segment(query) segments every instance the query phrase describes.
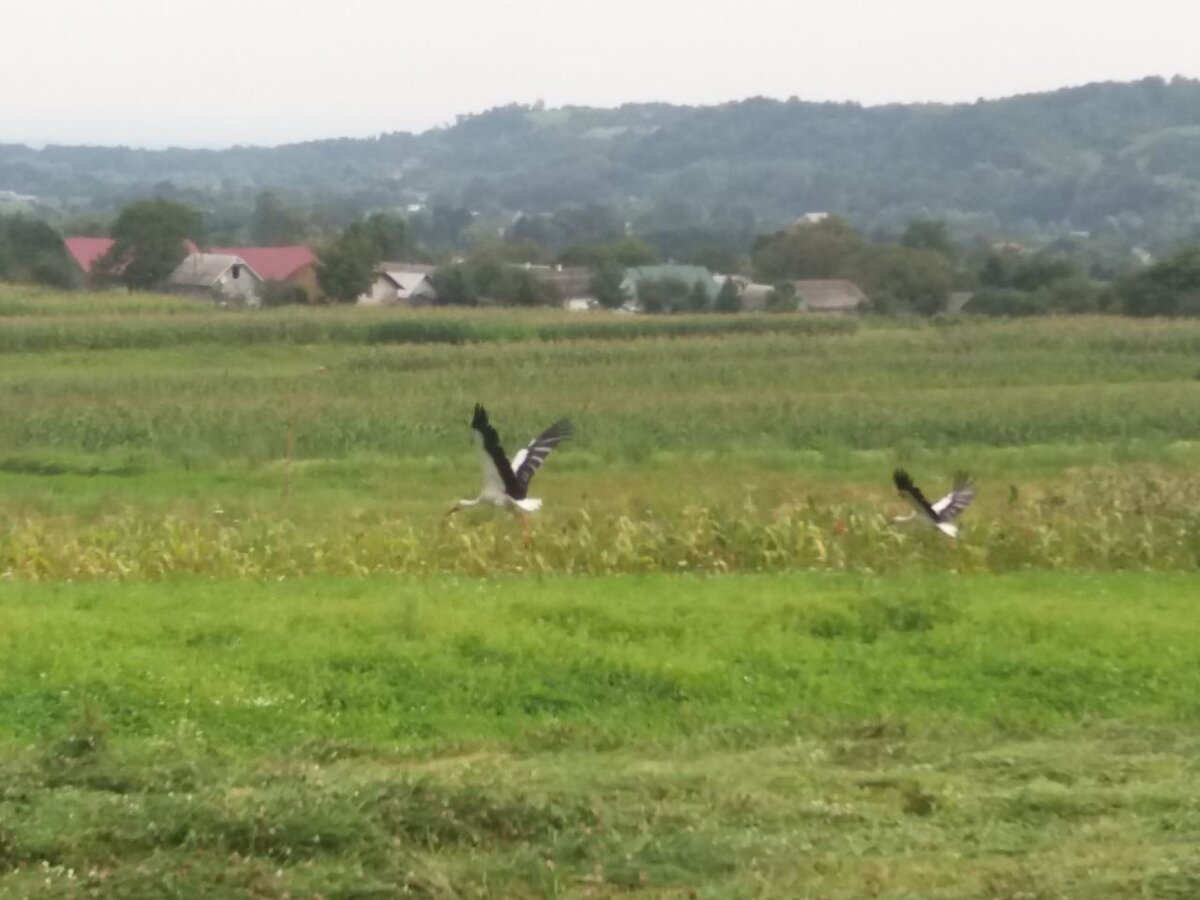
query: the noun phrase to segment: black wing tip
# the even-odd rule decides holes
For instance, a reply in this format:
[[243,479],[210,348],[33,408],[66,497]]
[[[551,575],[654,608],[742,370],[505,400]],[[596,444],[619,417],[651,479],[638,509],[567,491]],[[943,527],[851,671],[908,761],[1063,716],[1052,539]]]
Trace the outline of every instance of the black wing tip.
[[897,489],[901,491],[911,491],[914,485],[912,480],[908,473],[903,468],[896,468],[893,473],[893,481]]
[[487,413],[483,406],[477,402],[474,406],[473,416],[471,424],[472,428],[479,430],[486,428],[489,424]]

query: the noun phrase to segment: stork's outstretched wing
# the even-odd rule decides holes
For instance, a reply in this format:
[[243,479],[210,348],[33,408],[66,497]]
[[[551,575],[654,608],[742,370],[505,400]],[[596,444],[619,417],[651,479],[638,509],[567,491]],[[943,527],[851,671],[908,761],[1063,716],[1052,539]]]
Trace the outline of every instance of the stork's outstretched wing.
[[497,494],[506,493],[513,497],[524,496],[519,493],[521,488],[499,440],[498,433],[491,425],[485,410],[478,402],[475,406],[471,426],[478,435],[481,442],[481,463],[483,478],[484,492]]
[[942,521],[953,521],[965,510],[975,496],[975,490],[966,473],[958,472],[955,477],[952,491],[933,504],[932,508]]
[[517,452],[512,461],[512,467],[519,492],[512,495],[518,499],[523,499],[526,495],[531,479],[550,453],[558,444],[572,436],[574,427],[566,419],[557,421],[547,428],[524,448]]
[[939,515],[920,490],[916,487],[908,473],[902,469],[896,469],[893,475],[893,480],[897,489],[909,502],[917,512],[927,516],[934,521],[938,521]]

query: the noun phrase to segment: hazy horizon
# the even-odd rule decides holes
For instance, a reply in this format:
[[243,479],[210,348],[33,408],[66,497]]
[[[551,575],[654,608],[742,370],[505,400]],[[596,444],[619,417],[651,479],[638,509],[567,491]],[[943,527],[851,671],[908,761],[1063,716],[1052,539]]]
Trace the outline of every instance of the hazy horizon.
[[[450,120],[418,129],[395,128],[360,134],[323,134],[272,143],[183,144],[175,143],[150,144],[122,143],[100,143],[92,141],[59,141],[4,139],[0,134],[0,144],[16,144],[38,149],[48,146],[102,147],[147,150],[181,149],[186,150],[221,150],[237,148],[255,148],[266,149],[291,144],[328,140],[351,139],[370,139],[387,133],[406,132],[417,134],[453,125],[456,118],[482,114],[492,107],[454,114]],[[865,108],[893,105],[919,105],[948,106],[984,102],[1000,101],[1014,97],[1068,90],[1102,82],[1088,82],[1079,84],[1060,85],[1039,90],[1023,91],[1019,93],[959,100],[882,101],[878,103],[866,103],[850,98],[841,99],[825,98],[814,100],[798,96],[801,102],[857,103]],[[627,100],[608,105],[567,103],[560,105],[546,105],[547,109],[578,107],[613,109],[626,104],[654,104],[661,103],[680,106],[707,107],[759,98],[782,102],[791,98],[782,96],[765,98],[762,94],[743,97],[735,97],[704,103],[686,104],[657,99]],[[1159,77],[1168,82],[1177,77],[1191,77],[1175,73],[1151,73],[1118,83],[1131,83],[1147,78]],[[538,101],[513,101],[508,103],[531,104]],[[1117,83],[1114,79],[1107,83]]]
[[300,11],[284,0],[212,0],[199,12],[142,0],[103,5],[79,0],[9,0],[0,4],[5,53],[0,55],[0,82],[32,87],[0,97],[0,143],[216,148],[423,131],[508,102],[610,107],[633,101],[705,106],[755,96],[864,104],[973,102],[1103,81],[1132,81],[1148,76],[1200,78],[1200,64],[1191,37],[1200,30],[1200,8],[1177,0],[1147,0],[1134,12],[1071,0],[981,0],[968,8],[954,0],[915,0],[901,8],[887,0],[850,0],[835,7],[785,0],[750,0],[699,7],[676,0],[613,0],[603,5],[567,0],[513,0],[503,5],[464,0],[422,5],[370,0],[316,0]]

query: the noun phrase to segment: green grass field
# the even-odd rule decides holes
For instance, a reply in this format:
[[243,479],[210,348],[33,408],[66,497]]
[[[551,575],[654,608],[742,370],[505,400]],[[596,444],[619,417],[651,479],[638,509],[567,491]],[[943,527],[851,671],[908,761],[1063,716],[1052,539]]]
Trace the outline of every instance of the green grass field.
[[[653,320],[492,311],[293,310],[231,313],[168,299],[7,291],[0,304],[0,897],[476,897],[1181,898],[1199,896],[1200,598],[1195,575],[1200,551],[1200,324],[1092,318],[1014,322],[883,323],[768,316]],[[533,482],[546,504],[525,545],[518,522],[487,509],[443,520],[452,500],[479,489],[466,423],[475,400],[486,402],[510,450],[557,416],[570,415],[579,430]],[[888,524],[904,508],[889,483],[901,463],[933,494],[963,467],[980,483],[958,543]]]

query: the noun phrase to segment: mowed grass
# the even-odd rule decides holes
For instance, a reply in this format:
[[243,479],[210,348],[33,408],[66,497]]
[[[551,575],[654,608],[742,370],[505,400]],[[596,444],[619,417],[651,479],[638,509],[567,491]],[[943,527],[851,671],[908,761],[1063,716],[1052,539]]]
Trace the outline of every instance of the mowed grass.
[[1085,576],[1041,573],[1007,577],[931,575],[888,578],[797,576],[304,580],[275,583],[187,581],[160,585],[5,585],[0,592],[5,621],[0,726],[8,745],[0,806],[6,896],[395,896],[601,896],[1056,897],[1186,896],[1200,883],[1194,850],[1200,827],[1195,791],[1200,645],[1193,578],[1161,575]]
[[[1028,322],[882,323],[780,316],[637,319],[503,311],[223,310],[161,298],[1,291],[0,309],[0,897],[472,897],[1185,898],[1199,895],[1200,640],[1195,571],[1200,559],[1200,324],[1092,318]],[[557,416],[570,415],[579,429],[534,481],[546,504],[524,542],[519,524],[492,510],[442,519],[450,501],[479,489],[466,421],[474,401],[487,403],[510,451]],[[933,495],[962,467],[980,483],[957,544],[889,523],[905,509],[888,483],[892,467],[904,464]]]

